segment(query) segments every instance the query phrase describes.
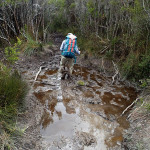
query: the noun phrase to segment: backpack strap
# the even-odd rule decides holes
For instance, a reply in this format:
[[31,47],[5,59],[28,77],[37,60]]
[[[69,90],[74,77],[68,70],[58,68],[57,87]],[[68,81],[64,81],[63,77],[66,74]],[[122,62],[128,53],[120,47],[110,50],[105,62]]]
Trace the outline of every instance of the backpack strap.
[[68,46],[68,50],[67,50],[69,53],[71,45],[72,42],[71,38],[67,41],[69,42]]
[[76,39],[73,39],[72,45],[71,52],[74,52],[76,41]]

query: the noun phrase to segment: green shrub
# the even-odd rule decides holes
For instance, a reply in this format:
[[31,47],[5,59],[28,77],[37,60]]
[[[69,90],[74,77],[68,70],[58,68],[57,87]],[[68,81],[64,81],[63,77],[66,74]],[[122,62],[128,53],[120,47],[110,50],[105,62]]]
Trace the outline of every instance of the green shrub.
[[12,74],[11,70],[2,64],[0,64],[0,120],[2,127],[6,132],[10,133],[14,133],[16,129],[14,128],[15,124],[15,120],[18,112],[23,110],[24,100],[25,95],[27,91],[27,85],[21,78],[17,71],[14,71]]
[[144,105],[146,106],[144,106],[149,113],[150,111],[150,104],[148,103],[146,104]]
[[14,72],[11,75],[9,71],[7,72],[3,72],[1,69],[0,71],[0,97],[1,101],[0,102],[0,106],[3,107],[10,106],[10,105],[15,103],[18,107],[18,104],[20,104],[22,96],[23,98],[24,96],[25,85],[24,81],[22,81],[19,75],[15,75],[18,73]]
[[107,59],[112,59],[113,51],[114,50],[109,49],[111,50],[106,51],[105,56]]
[[150,54],[144,54],[146,55],[142,55],[139,62],[138,66],[138,70],[140,78],[145,78],[149,77],[150,73]]
[[90,54],[97,56],[99,56],[96,54],[99,54],[101,49],[102,49],[102,46],[100,42],[100,39],[93,34],[89,35],[84,36],[86,35],[82,36],[84,35],[79,35],[78,38],[78,44],[81,49],[81,51],[85,51],[89,53]]
[[122,69],[123,75],[130,79],[134,79],[138,80],[141,79],[148,78],[150,73],[150,55],[148,54],[142,55],[138,54],[140,55],[136,57],[137,56],[133,53],[130,53],[126,60],[123,64],[123,68]]
[[123,64],[122,71],[124,76],[128,78],[132,78],[134,71],[133,73],[134,67],[134,65],[136,61],[135,55],[132,53],[130,53],[126,60]]
[[22,43],[22,42],[17,36],[17,43],[14,44],[14,46],[7,47],[5,48],[5,52],[8,62],[13,63],[18,60],[18,56],[20,52],[19,51],[20,47]]
[[140,82],[140,87],[144,88],[148,86],[146,85],[148,85],[146,80],[139,80]]
[[63,15],[61,14],[59,14],[56,16],[55,17],[53,20],[53,21],[49,26],[50,32],[63,32],[64,28],[67,28],[67,20],[61,16]]
[[36,53],[40,51],[42,51],[42,47],[43,47],[42,43],[38,42],[40,41],[35,41],[28,33],[27,35],[27,41],[24,47],[24,51],[25,55],[31,56],[32,55],[36,52]]

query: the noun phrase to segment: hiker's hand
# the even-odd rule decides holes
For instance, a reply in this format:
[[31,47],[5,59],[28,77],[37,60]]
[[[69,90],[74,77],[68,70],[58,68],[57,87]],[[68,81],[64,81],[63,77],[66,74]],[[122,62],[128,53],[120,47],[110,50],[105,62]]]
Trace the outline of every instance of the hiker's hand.
[[81,54],[81,51],[79,51],[79,54]]

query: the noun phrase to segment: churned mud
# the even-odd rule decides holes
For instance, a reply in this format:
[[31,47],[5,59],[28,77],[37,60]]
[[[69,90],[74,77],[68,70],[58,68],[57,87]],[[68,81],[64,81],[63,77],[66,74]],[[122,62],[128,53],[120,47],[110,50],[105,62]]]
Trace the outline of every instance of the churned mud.
[[[129,123],[124,116],[121,116],[123,110],[135,100],[137,96],[136,90],[132,87],[126,87],[123,83],[118,81],[116,84],[112,84],[112,78],[103,76],[100,72],[92,68],[83,67],[81,63],[74,66],[73,78],[64,80],[61,80],[61,76],[58,72],[60,58],[59,47],[53,46],[50,51],[50,55],[43,53],[39,56],[35,56],[31,58],[22,58],[16,65],[21,72],[23,77],[26,79],[29,84],[30,90],[26,100],[27,110],[25,120],[20,121],[20,126],[24,124],[26,128],[24,137],[21,141],[20,145],[18,145],[19,149],[48,150],[111,150],[115,149],[118,150],[125,149],[121,147],[121,143],[123,140],[123,134],[129,126]],[[41,66],[44,66],[36,81],[34,81],[36,74]],[[77,84],[80,80],[85,84],[82,85]]]

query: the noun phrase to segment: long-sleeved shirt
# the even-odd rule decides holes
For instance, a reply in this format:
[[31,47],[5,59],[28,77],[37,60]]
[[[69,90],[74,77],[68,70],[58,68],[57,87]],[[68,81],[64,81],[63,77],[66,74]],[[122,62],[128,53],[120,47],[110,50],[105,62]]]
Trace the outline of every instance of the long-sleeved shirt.
[[[64,49],[65,50],[67,47],[66,40],[64,40],[61,45],[60,50],[62,53]],[[77,45],[76,45],[74,49],[75,51],[74,52],[78,54],[80,54],[80,52]]]

